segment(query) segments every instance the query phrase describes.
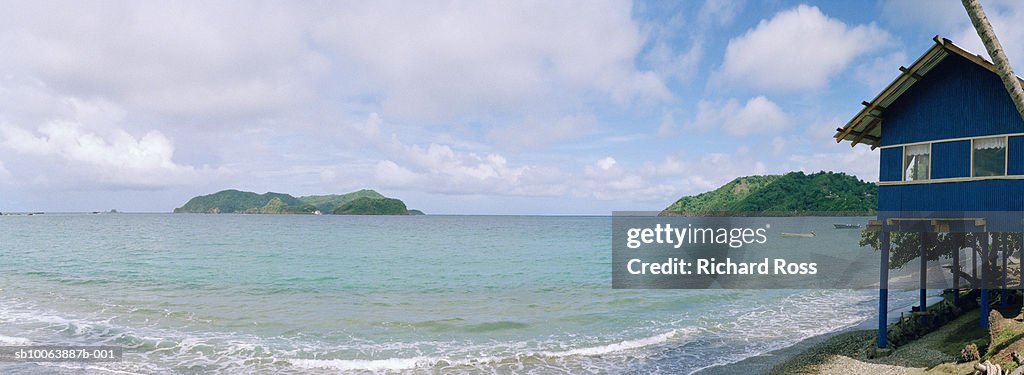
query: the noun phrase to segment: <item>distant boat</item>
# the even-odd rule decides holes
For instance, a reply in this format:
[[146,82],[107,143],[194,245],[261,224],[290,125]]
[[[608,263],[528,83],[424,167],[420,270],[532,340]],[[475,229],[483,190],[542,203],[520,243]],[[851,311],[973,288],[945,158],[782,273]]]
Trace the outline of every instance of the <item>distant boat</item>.
[[859,224],[840,224],[836,223],[832,225],[834,225],[835,229],[846,229],[859,228],[862,226]]
[[783,237],[790,238],[812,238],[816,236],[816,234],[813,230],[809,233],[787,233],[785,232],[781,233],[782,238]]

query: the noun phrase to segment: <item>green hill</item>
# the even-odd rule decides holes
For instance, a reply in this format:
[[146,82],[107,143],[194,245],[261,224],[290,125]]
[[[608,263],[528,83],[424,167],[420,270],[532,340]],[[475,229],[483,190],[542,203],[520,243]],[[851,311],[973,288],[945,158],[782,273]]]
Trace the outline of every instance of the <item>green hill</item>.
[[692,196],[682,197],[663,211],[661,215],[690,215],[754,213],[772,215],[803,215],[827,212],[841,212],[847,214],[869,214],[875,212],[877,205],[877,186],[873,183],[865,182],[844,173],[822,172],[807,175],[802,172],[791,172],[784,175],[772,175],[739,177],[715,190]]
[[409,214],[407,207],[401,200],[390,198],[380,198],[360,197],[344,204],[332,211],[333,214],[350,215],[372,215],[376,214],[391,215],[404,215]]
[[367,189],[363,189],[358,191],[339,195],[315,195],[299,197],[298,199],[304,203],[313,205],[323,212],[333,212],[336,208],[356,199],[364,197],[377,199],[386,197],[373,190]]
[[192,198],[183,206],[174,210],[175,213],[236,213],[259,214],[311,214],[316,212],[340,214],[381,215],[402,215],[415,214],[420,211],[410,212],[401,200],[387,197],[373,190],[365,189],[350,193],[337,195],[319,195],[296,197],[286,194],[269,192],[262,194],[231,189]]
[[271,192],[259,194],[231,189],[190,199],[184,206],[178,208],[173,212],[208,213],[242,213],[252,210],[260,210],[271,211],[284,210],[290,207],[300,207],[303,203],[291,195]]

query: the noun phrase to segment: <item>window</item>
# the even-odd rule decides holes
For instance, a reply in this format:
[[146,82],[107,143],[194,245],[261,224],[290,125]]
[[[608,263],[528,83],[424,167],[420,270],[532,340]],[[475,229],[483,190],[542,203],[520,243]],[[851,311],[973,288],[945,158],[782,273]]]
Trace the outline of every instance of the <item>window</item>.
[[930,164],[931,144],[921,144],[921,145],[904,146],[904,181],[911,181],[926,180],[930,178]]
[[1002,176],[1006,175],[1006,152],[1007,148],[1006,137],[996,137],[992,138],[983,138],[973,140],[972,155],[972,176],[978,177],[989,176]]

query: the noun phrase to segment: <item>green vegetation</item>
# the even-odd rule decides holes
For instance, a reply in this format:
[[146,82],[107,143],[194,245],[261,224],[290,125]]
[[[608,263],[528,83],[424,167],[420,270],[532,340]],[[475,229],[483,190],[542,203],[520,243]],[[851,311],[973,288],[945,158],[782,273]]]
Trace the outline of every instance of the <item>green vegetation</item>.
[[339,195],[315,195],[299,197],[298,199],[304,203],[315,206],[319,210],[326,213],[333,212],[336,208],[354,200],[365,197],[377,199],[386,197],[373,190],[367,189],[363,189],[358,191]]
[[337,207],[332,213],[334,214],[347,215],[404,215],[409,214],[406,205],[401,200],[390,198],[377,198],[361,197]]
[[[890,232],[890,269],[899,269],[912,262],[917,265],[923,246],[926,260],[931,261],[942,259],[951,259],[954,253],[962,248],[970,248],[978,259],[983,260],[980,264],[984,272],[988,272],[992,274],[1002,274],[1003,270],[998,261],[998,253],[994,251],[984,252],[981,241],[989,241],[989,234],[980,232],[942,233],[937,233],[933,236],[922,237],[920,232]],[[1006,248],[1015,252],[1021,248],[1022,236],[1016,233],[992,233],[991,238],[993,248]],[[864,227],[861,231],[860,246],[865,247],[869,246],[875,251],[879,251],[880,243],[877,232]],[[981,285],[982,281],[973,276],[962,271],[957,271],[960,277],[975,285]]]
[[877,186],[842,173],[822,172],[807,174],[800,172],[792,172],[782,175],[772,175],[739,177],[717,189],[694,196],[684,196],[663,211],[661,215],[703,215],[719,213],[754,213],[768,215],[802,215],[826,212],[840,212],[848,214],[869,214],[875,212],[877,205]]
[[273,197],[268,203],[261,207],[255,207],[246,209],[244,213],[251,214],[296,214],[301,213],[310,214],[318,210],[316,207],[308,204],[292,205],[286,204],[280,197]]
[[286,194],[269,192],[264,194],[234,190],[225,190],[209,195],[194,197],[181,207],[174,210],[175,213],[234,213],[259,214],[311,214],[319,212],[323,213],[369,215],[391,215],[424,214],[417,210],[407,210],[406,205],[399,199],[388,198],[373,190],[365,189],[350,193],[337,195],[320,195],[296,197]]
[[246,192],[232,189],[222,191],[209,195],[192,198],[183,206],[173,211],[177,213],[243,213],[251,209],[260,209],[266,207],[272,210],[277,203],[271,204],[272,200],[277,199],[284,206],[299,206],[303,203],[291,195],[271,192],[263,194],[258,194],[251,192]]
[[1024,326],[1020,322],[1024,319],[1019,304],[1011,303],[1009,308],[1001,309],[994,309],[990,311],[989,320],[989,336],[990,344],[982,358],[1000,364],[1005,370],[1011,370],[1019,366],[1012,358],[1012,352],[1024,353]]

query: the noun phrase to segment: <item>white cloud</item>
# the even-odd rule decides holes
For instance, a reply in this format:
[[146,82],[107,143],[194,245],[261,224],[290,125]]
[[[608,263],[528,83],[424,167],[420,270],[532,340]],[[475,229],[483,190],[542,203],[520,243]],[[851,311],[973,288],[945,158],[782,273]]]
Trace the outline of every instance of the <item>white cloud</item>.
[[411,187],[417,185],[420,180],[419,176],[415,173],[405,168],[398,165],[394,162],[389,160],[379,161],[376,167],[376,180],[386,186]]
[[585,165],[583,169],[584,177],[591,180],[595,180],[607,182],[617,179],[632,177],[627,174],[627,172],[613,157],[608,156],[597,160],[591,164]]
[[518,177],[523,172],[523,168],[510,168],[503,156],[496,154],[490,154],[483,156],[472,153],[457,153],[448,146],[432,143],[424,149],[417,145],[403,145],[405,159],[410,161],[415,165],[432,172],[441,174],[453,179],[457,184],[459,180],[478,181],[485,181],[491,179],[505,180],[514,183]]
[[778,155],[782,154],[786,151],[787,141],[781,137],[777,136],[772,138],[771,142],[771,149],[773,154]]
[[319,171],[320,182],[324,184],[330,184],[338,181],[338,170],[331,168],[324,168]]
[[873,58],[863,63],[857,65],[854,71],[854,76],[858,82],[874,90],[880,91],[884,89],[885,85],[893,81],[900,73],[897,67],[909,64],[907,55],[901,51],[897,51],[886,55]]
[[[125,3],[112,16],[108,5],[19,3],[0,13],[0,45],[6,53],[0,64],[0,157],[0,173],[53,186],[96,185],[119,188],[157,188],[181,184],[200,191],[202,182],[223,177],[203,164],[220,165],[246,186],[289,191],[295,188],[339,190],[351,184],[441,194],[579,197],[613,200],[669,201],[682,192],[701,192],[737,175],[764,171],[764,164],[745,153],[669,157],[660,162],[644,163],[642,154],[676,146],[650,140],[661,112],[660,135],[671,135],[683,126],[702,126],[742,136],[791,126],[791,116],[765,96],[745,100],[707,101],[695,120],[661,107],[675,100],[663,81],[693,77],[714,34],[734,20],[741,2],[707,0],[696,15],[679,13],[681,23],[659,30],[644,29],[629,2],[613,0],[594,2],[427,2],[322,3]],[[590,135],[599,140],[566,146],[567,155],[517,154],[518,149],[538,147]],[[339,127],[337,119],[374,111],[400,121],[386,125],[376,113],[360,124]],[[620,121],[623,128],[606,133],[595,114]],[[841,26],[847,37],[874,26]],[[441,123],[452,131],[422,130],[430,123]],[[635,131],[636,123],[652,124],[646,131]]]
[[506,126],[493,129],[489,134],[489,138],[498,146],[507,149],[515,149],[538,148],[562,141],[580,138],[593,131],[597,125],[597,119],[590,115],[570,115],[552,120],[527,119],[510,126]]
[[[658,6],[645,3],[636,4],[641,18],[651,18],[643,26],[650,40],[650,45],[641,59],[662,77],[685,82],[690,80],[698,71],[704,56],[708,35],[715,29],[730,24],[742,8],[743,3],[735,0],[705,0],[695,12],[687,12],[681,9],[677,3],[669,3],[668,9],[662,9]],[[677,12],[664,21],[656,19],[664,16],[666,10]]]
[[573,195],[602,200],[664,201],[676,193],[676,187],[655,181],[639,173],[634,173],[619,165],[613,157],[607,156],[596,161],[592,164],[585,166],[583,176],[573,179]]
[[[985,56],[989,56],[960,1],[906,0],[888,0],[881,3],[881,17],[894,24],[904,26],[912,26],[924,31],[921,38],[907,41],[914,54],[921,53],[931,45],[931,36],[935,34],[948,38],[971,52]],[[986,14],[1011,62],[1015,65],[1015,72],[1019,74],[1024,68],[1024,24],[1020,21],[1024,15],[1024,2],[1016,0],[982,0]]]
[[[375,145],[386,155],[386,159],[377,162],[373,174],[377,185],[396,189],[411,189],[433,193],[450,194],[477,194],[511,196],[563,196],[610,201],[663,203],[677,198],[682,193],[698,193],[726,182],[737,174],[747,175],[766,173],[767,167],[750,155],[706,154],[691,160],[669,157],[658,163],[642,163],[638,166],[624,165],[611,155],[596,159],[575,171],[517,163],[500,154],[469,152],[444,144],[432,143],[425,146],[403,143],[396,136],[367,139],[366,143]],[[377,121],[378,117],[371,115],[369,121]],[[362,128],[366,125],[357,125],[353,128]]]
[[[1014,68],[1015,74],[1020,75],[1024,69],[1024,25],[1021,21],[1024,17],[1024,2],[1014,1],[1010,2],[984,2],[986,14],[1006,54]],[[971,24],[965,11],[961,7],[962,20],[951,32],[949,38],[962,47],[974,53],[989,56],[976,30]],[[992,61],[991,57],[986,59]]]
[[703,28],[707,28],[711,26],[722,26],[730,24],[735,18],[743,6],[743,2],[738,0],[706,0],[702,5],[696,17],[699,27]]
[[751,134],[774,132],[788,127],[791,122],[790,116],[783,111],[777,104],[762,96],[749,99],[743,106],[735,99],[731,99],[725,102],[715,102],[702,100],[698,103],[697,114],[689,126],[700,129],[715,129],[720,128],[731,134],[740,136]]
[[81,3],[50,4],[38,2],[7,7],[0,17],[0,42],[9,56],[0,65],[6,71],[37,78],[68,95],[108,97],[123,104],[154,111],[190,114],[264,113],[305,99],[323,72],[323,57],[309,47],[304,37],[303,25],[309,20],[300,12],[274,5],[236,6],[226,3],[118,3],[117,16],[112,16],[110,7]]
[[617,164],[616,160],[610,156],[605,158],[604,158],[597,161],[596,165],[601,169],[606,171],[609,170]]
[[841,119],[837,116],[836,116],[818,118],[810,123],[805,130],[806,139],[816,144],[829,144],[829,148],[835,146],[827,142],[835,143],[833,136],[835,134],[835,130],[845,124],[845,120]]
[[361,138],[353,141],[374,147],[385,156],[375,164],[372,175],[377,184],[386,187],[447,194],[490,194],[516,196],[549,196],[564,193],[564,187],[557,184],[563,177],[558,169],[536,166],[512,164],[501,154],[491,152],[485,153],[461,151],[447,144],[431,143],[424,146],[402,142],[396,133],[388,137],[381,135],[382,119],[376,113],[371,113],[365,124],[353,124],[351,128],[356,129]]
[[174,146],[172,141],[158,130],[150,130],[139,136],[132,135],[119,126],[126,112],[120,107],[105,100],[84,100],[72,97],[49,100],[54,103],[60,103],[65,113],[34,128],[17,126],[10,124],[0,124],[0,147],[20,155],[19,165],[25,162],[33,164],[28,168],[17,168],[20,177],[30,180],[36,179],[31,175],[46,174],[45,180],[60,184],[93,183],[122,188],[159,188],[174,185],[184,185],[195,181],[204,171],[174,162]]
[[671,156],[667,156],[664,160],[658,163],[650,162],[645,163],[641,170],[641,174],[648,176],[674,176],[681,175],[687,172],[688,166],[681,159]]
[[669,155],[659,162],[644,162],[637,168],[628,168],[619,164],[611,157],[602,158],[584,168],[584,175],[572,182],[579,188],[575,192],[577,196],[591,197],[600,200],[615,200],[645,202],[654,202],[662,206],[686,194],[697,194],[716,188],[738,176],[765,174],[769,172],[766,164],[754,155],[718,153],[707,153],[689,159]]
[[579,100],[611,101],[620,105],[668,99],[671,95],[656,73],[638,69],[634,61],[646,41],[631,13],[630,1],[579,2],[404,2],[271,3],[187,2],[142,2],[117,4],[116,16],[107,5],[80,3],[22,3],[6,7],[0,16],[0,42],[6,54],[0,65],[3,72],[36,78],[66,94],[85,97],[103,96],[128,107],[167,114],[215,116],[270,115],[333,103],[336,99],[364,101],[392,116],[445,120],[500,111],[521,115],[525,108],[557,113],[579,104]]
[[[883,19],[894,24],[914,26],[929,30],[941,29],[948,25],[956,24],[969,19],[960,1],[911,0],[883,0],[880,5],[880,14]],[[993,2],[986,0],[984,5],[988,6]],[[935,33],[926,34],[928,38]]]
[[396,2],[352,3],[318,23],[313,35],[327,47],[339,65],[356,69],[364,76],[357,78],[383,94],[383,110],[391,116],[416,116],[420,118],[448,118],[454,113],[474,112],[479,108],[509,112],[528,107],[548,109],[570,97],[579,98],[595,94],[622,105],[640,101],[666,99],[671,95],[655,73],[636,69],[633,59],[645,43],[637,25],[630,17],[630,3],[621,1],[573,3],[552,2],[511,2],[497,3],[463,2],[457,5],[432,2]]
[[35,132],[9,126],[0,128],[0,144],[23,155],[38,156],[55,156],[64,161],[87,169],[79,171],[89,173],[95,182],[123,187],[149,188],[189,184],[198,175],[194,167],[176,164],[172,159],[174,150],[172,143],[159,131],[151,131],[137,138],[121,130],[112,131],[110,136],[105,138],[96,133],[84,129],[78,123],[66,121],[55,121],[42,126]]
[[812,173],[820,171],[828,171],[843,172],[856,176],[865,181],[877,181],[879,173],[879,158],[877,150],[873,151],[868,147],[858,146],[851,150],[844,148],[835,152],[820,152],[804,154],[793,154],[782,163],[787,170],[798,170],[807,173]]
[[686,160],[671,156],[658,163],[645,163],[642,169],[642,174],[649,177],[661,177],[667,179],[663,181],[675,186],[681,194],[696,194],[716,188],[738,176],[744,176],[769,173],[764,162],[747,155],[720,153],[710,153],[701,155],[690,160]]
[[0,181],[3,181],[8,179],[12,176],[11,175],[10,171],[6,169],[2,161],[0,161]]
[[761,21],[756,27],[737,37],[730,40],[726,49],[724,61],[716,77],[727,83],[771,91],[791,91],[823,88],[834,74],[843,71],[852,60],[867,53],[879,50],[890,43],[891,35],[873,24],[849,26],[837,19],[826,16],[815,6],[800,5],[795,8],[780,12],[770,19]]
[[662,116],[661,121],[657,129],[656,133],[659,137],[664,138],[670,137],[676,134],[677,130],[677,126],[674,114],[670,111],[666,111]]
[[691,43],[690,47],[684,51],[677,53],[667,42],[661,41],[655,43],[653,47],[643,56],[644,61],[648,64],[663,77],[670,78],[684,82],[690,80],[698,70],[701,61],[703,57],[704,42],[700,39],[694,39]]

